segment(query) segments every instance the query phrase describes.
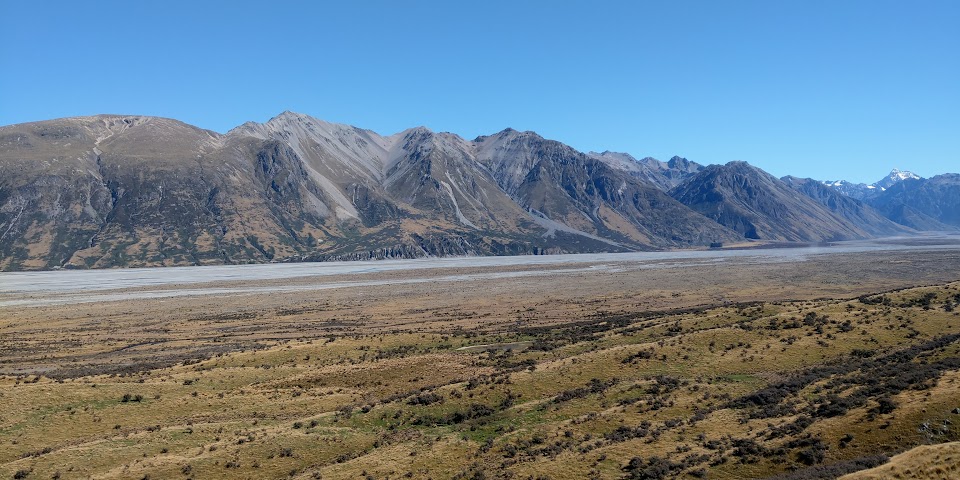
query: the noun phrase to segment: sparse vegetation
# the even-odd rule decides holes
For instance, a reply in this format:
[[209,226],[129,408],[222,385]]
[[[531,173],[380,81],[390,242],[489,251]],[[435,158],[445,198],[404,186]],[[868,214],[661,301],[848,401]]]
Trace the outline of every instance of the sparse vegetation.
[[[828,478],[879,466],[905,448],[959,441],[960,327],[955,313],[940,307],[960,296],[960,282],[837,299],[748,302],[654,310],[631,301],[544,301],[505,312],[499,320],[463,305],[425,309],[410,302],[390,311],[395,323],[378,323],[332,305],[289,306],[270,319],[283,327],[272,341],[258,335],[253,342],[223,339],[231,348],[181,352],[179,361],[119,370],[116,365],[60,370],[55,377],[38,370],[0,377],[0,397],[6,407],[0,417],[0,476],[22,478],[121,476],[125,478],[219,478],[226,476],[265,478],[713,478]],[[193,314],[218,329],[242,329],[256,313]],[[309,333],[304,324],[324,325]]]

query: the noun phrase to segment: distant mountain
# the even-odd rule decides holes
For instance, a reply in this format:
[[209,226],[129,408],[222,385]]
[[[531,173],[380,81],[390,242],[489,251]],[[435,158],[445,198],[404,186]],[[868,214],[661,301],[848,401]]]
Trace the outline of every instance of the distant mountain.
[[859,200],[868,200],[894,185],[905,180],[912,179],[920,179],[921,177],[909,171],[902,171],[898,169],[893,169],[888,176],[872,184],[854,183],[843,180],[830,181],[832,180],[823,181],[822,183],[835,189],[846,196]]
[[895,185],[906,180],[919,180],[921,177],[909,171],[902,171],[895,168],[888,175],[888,176],[873,184],[876,187],[884,190],[890,188]]
[[960,227],[960,191],[957,187],[957,174],[944,174],[926,180],[912,172],[893,169],[889,175],[871,185],[850,183],[845,181],[824,181],[823,184],[853,199],[861,200],[892,221],[915,230],[930,231],[954,230]]
[[919,231],[947,231],[956,230],[956,227],[944,223],[910,206],[900,203],[896,203],[884,206],[879,206],[878,210],[888,218],[897,223]]
[[731,240],[737,235],[679,204],[654,186],[563,145],[528,132],[506,131],[471,142],[449,133],[436,133],[421,127],[388,136],[350,126],[330,123],[288,111],[262,124],[249,122],[221,135],[173,120],[152,117],[109,115],[63,119],[0,127],[0,269],[136,266],[405,257],[433,255],[481,255],[639,250],[704,245],[717,238]]
[[[290,234],[279,214],[289,207],[271,201],[277,194],[307,196],[306,186],[294,172],[289,148],[279,143],[259,142],[249,138],[228,138],[173,120],[132,116],[100,116],[77,119],[62,119],[0,128],[0,268],[11,269],[55,267],[69,262],[90,267],[134,265],[200,264],[227,259],[267,259],[267,255],[284,254]],[[311,227],[319,231],[319,212],[306,211],[297,213],[305,235]],[[259,215],[240,218],[241,211],[259,211]]]
[[613,168],[607,163],[577,151],[559,142],[545,139],[534,133],[507,129],[495,135],[476,138],[477,158],[495,177],[500,187],[520,205],[542,220],[539,224],[548,228],[572,229],[627,245],[677,246],[702,245],[718,239],[730,240],[737,237],[734,233],[689,210],[652,184],[621,169]]
[[867,237],[871,233],[835,214],[825,205],[802,194],[786,183],[759,169],[744,162],[731,162],[725,165],[710,165],[671,190],[670,194],[679,201],[694,210],[741,234],[746,238],[782,241],[817,241],[836,240]]
[[887,218],[870,206],[859,200],[846,196],[836,189],[809,178],[805,179],[789,176],[780,179],[786,184],[827,208],[835,215],[861,230],[874,236],[895,235],[914,232],[912,230]]
[[862,183],[854,183],[843,180],[829,181],[830,180],[820,182],[824,185],[832,188],[844,195],[857,200],[864,200],[872,196],[877,192],[882,191],[875,186]]
[[69,118],[0,127],[0,269],[89,268],[441,256],[608,252],[695,247],[754,239],[781,241],[820,241],[905,233],[911,228],[940,230],[960,225],[956,174],[924,180],[896,170],[882,196],[871,197],[871,205],[900,225],[886,221],[864,203],[841,195],[835,188],[791,177],[781,181],[743,162],[706,167],[677,156],[666,162],[611,152],[586,154],[537,134],[509,129],[471,140],[419,126],[388,136],[287,111],[263,123],[247,122],[222,135],[165,118],[116,115]]
[[928,230],[944,230],[960,228],[960,174],[951,173],[935,176],[929,179],[909,178],[894,184],[889,188],[870,200],[871,204],[890,219],[915,229]]
[[624,171],[635,177],[644,179],[665,191],[669,191],[685,179],[703,169],[702,165],[674,155],[668,162],[663,162],[651,157],[646,157],[638,160],[629,154],[605,151],[601,153],[589,152],[589,156],[597,159],[616,169]]

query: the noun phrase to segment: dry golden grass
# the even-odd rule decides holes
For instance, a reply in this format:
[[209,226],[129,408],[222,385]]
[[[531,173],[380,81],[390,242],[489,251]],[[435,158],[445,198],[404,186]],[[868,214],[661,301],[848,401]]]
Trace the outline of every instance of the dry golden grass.
[[[0,379],[0,477],[70,478],[475,478],[481,471],[489,478],[624,478],[633,459],[646,469],[657,456],[667,478],[761,478],[795,469],[830,467],[919,445],[956,442],[960,391],[960,316],[946,307],[960,294],[960,282],[921,287],[850,300],[869,291],[889,290],[907,281],[877,265],[865,278],[840,265],[832,269],[817,263],[778,273],[762,264],[742,267],[755,281],[720,288],[721,269],[708,265],[691,271],[659,270],[504,280],[397,287],[327,290],[315,296],[274,295],[126,302],[0,311],[1,358],[10,374]],[[910,451],[877,473],[951,472],[936,465],[958,454],[946,448]],[[909,270],[924,281],[952,275],[950,262],[919,256]],[[810,379],[766,407],[751,403],[750,396],[810,373]],[[842,397],[853,403],[831,413],[828,407]],[[859,375],[869,373],[881,388],[875,391]],[[684,306],[688,310],[655,312],[658,308]],[[724,305],[727,299],[765,301]],[[821,299],[840,289],[842,299]],[[811,277],[794,284],[795,275]]]
[[960,442],[951,442],[943,444],[920,446],[891,458],[889,463],[875,468],[843,476],[841,480],[870,480],[893,479],[938,480],[960,478]]

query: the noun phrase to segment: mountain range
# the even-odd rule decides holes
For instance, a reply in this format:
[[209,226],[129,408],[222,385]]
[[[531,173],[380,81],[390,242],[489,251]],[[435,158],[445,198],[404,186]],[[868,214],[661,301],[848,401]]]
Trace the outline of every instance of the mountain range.
[[311,261],[436,256],[609,252],[702,247],[712,244],[750,241],[813,242],[905,234],[920,230],[944,230],[960,228],[960,175],[950,174],[924,179],[901,175],[864,196],[848,193],[843,184],[785,177],[781,180],[743,162],[704,166],[677,156],[666,162],[614,152],[585,153],[533,133],[509,129],[471,140],[418,126],[390,136],[286,111],[265,123],[248,122],[222,135],[166,118],[114,115],[68,118],[0,127],[0,268],[7,270],[213,264],[279,261]]
[[833,187],[845,195],[860,200],[865,200],[874,198],[890,187],[905,180],[921,180],[921,177],[912,172],[899,170],[895,168],[891,171],[889,175],[878,181],[871,184],[859,183],[855,183],[844,180],[830,181],[824,181],[823,184]]

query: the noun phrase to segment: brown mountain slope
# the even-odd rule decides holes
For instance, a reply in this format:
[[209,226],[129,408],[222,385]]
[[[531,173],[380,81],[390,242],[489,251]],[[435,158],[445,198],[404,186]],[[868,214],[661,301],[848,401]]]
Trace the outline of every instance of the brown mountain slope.
[[833,188],[813,179],[804,179],[788,176],[780,179],[794,189],[826,207],[837,216],[871,235],[877,236],[905,234],[913,232],[913,230],[890,220],[862,201],[846,196]]
[[563,145],[535,135],[510,131],[469,142],[455,135],[419,128],[388,136],[287,111],[263,124],[247,123],[225,134],[210,132],[174,120],[140,116],[98,115],[0,127],[0,268],[10,270],[65,267],[149,266],[403,256],[615,251],[696,245],[735,237],[730,231],[680,205],[650,184]]
[[735,234],[685,207],[668,196],[653,184],[610,166],[603,161],[583,154],[559,142],[547,140],[532,132],[523,132],[507,129],[497,134],[475,140],[478,159],[492,172],[499,184],[517,203],[544,218],[563,223],[579,230],[629,245],[649,245],[657,247],[673,247],[705,244],[713,241],[734,239]]
[[725,165],[711,165],[671,190],[671,196],[696,211],[742,234],[745,238],[784,241],[820,241],[871,237],[870,232],[835,215],[830,209],[805,195],[800,194],[784,182],[759,169],[744,162],[731,162]]
[[314,186],[291,147],[277,141],[218,135],[171,120],[146,117],[98,116],[6,127],[0,133],[4,139],[19,138],[17,148],[3,148],[0,157],[3,169],[2,220],[6,234],[0,243],[5,268],[37,268],[67,265],[98,267],[125,265],[169,265],[261,261],[298,254],[301,245],[323,234],[327,212],[325,194]]
[[960,174],[943,174],[927,179],[907,179],[894,184],[881,193],[870,199],[872,205],[896,222],[919,229],[954,230],[960,228]]
[[605,151],[601,153],[593,152],[587,153],[590,157],[598,159],[616,169],[626,171],[631,175],[645,180],[657,186],[664,191],[669,191],[687,178],[695,174],[705,167],[699,164],[678,156],[674,156],[668,162],[663,162],[651,157],[637,159],[626,153]]

